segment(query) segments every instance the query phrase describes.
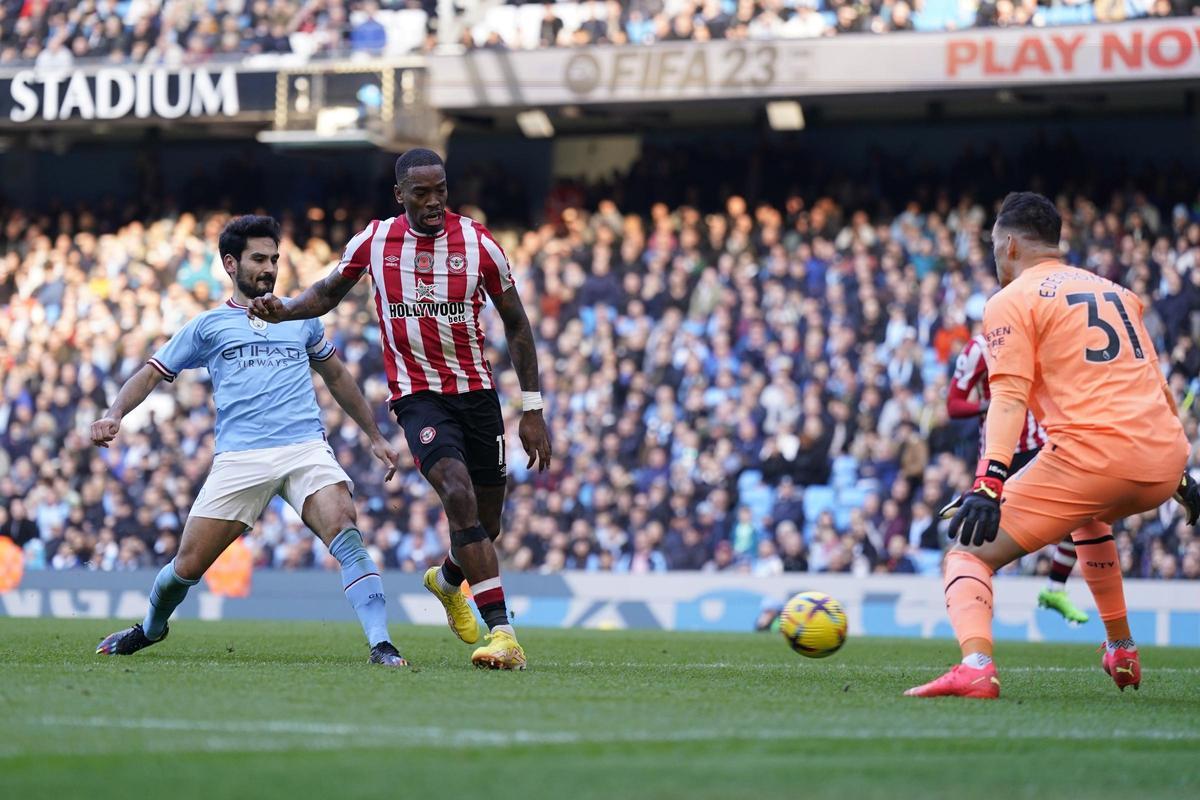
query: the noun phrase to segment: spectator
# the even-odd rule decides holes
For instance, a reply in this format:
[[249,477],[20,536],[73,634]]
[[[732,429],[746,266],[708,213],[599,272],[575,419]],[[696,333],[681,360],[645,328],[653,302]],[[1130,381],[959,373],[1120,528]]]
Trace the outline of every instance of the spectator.
[[28,517],[24,501],[20,498],[13,498],[8,508],[0,507],[0,536],[5,536],[13,540],[15,544],[22,547],[28,542],[39,537],[39,531],[37,525]]
[[40,71],[67,71],[73,66],[75,57],[66,44],[66,34],[59,34],[50,39],[45,49],[38,53],[35,63],[36,68]]
[[667,563],[661,552],[655,549],[649,536],[645,531],[638,531],[633,536],[634,545],[631,551],[625,554],[617,561],[614,571],[624,573],[641,573],[666,571]]
[[387,35],[386,30],[376,17],[378,10],[378,5],[372,0],[365,3],[361,12],[363,19],[352,27],[350,38],[351,49],[356,52],[365,52],[374,55],[381,55],[387,44]]
[[[986,260],[983,206],[952,175],[979,173],[954,167],[922,201],[874,193],[859,204],[823,187],[758,203],[700,183],[690,196],[722,198],[709,206],[669,205],[658,196],[711,176],[732,187],[717,155],[664,154],[645,144],[644,162],[599,188],[576,182],[544,227],[491,225],[509,254],[517,282],[538,287],[529,309],[542,355],[544,396],[559,456],[548,473],[531,474],[514,458],[501,555],[508,567],[545,571],[698,569],[752,573],[935,570],[945,540],[933,513],[970,482],[978,452],[977,425],[955,428],[944,415],[945,384],[970,307],[997,290]],[[185,514],[212,458],[213,418],[204,371],[187,371],[127,419],[112,449],[90,448],[85,432],[126,377],[167,337],[229,290],[212,256],[226,213],[130,215],[116,205],[51,215],[24,208],[6,208],[0,235],[0,334],[5,342],[0,393],[0,527],[25,547],[29,567],[120,569],[165,562],[174,553]],[[1112,175],[1114,194],[1084,175],[1063,181],[1068,256],[1128,279],[1159,315],[1160,359],[1192,440],[1200,436],[1197,403],[1184,401],[1200,387],[1194,292],[1200,277],[1200,227],[1193,223],[1194,188],[1175,190],[1166,174]],[[320,388],[331,445],[356,482],[365,544],[388,569],[417,570],[440,559],[449,545],[446,522],[428,503],[427,488],[410,462],[385,489],[370,467],[370,455]],[[326,271],[349,234],[379,212],[332,205],[286,214],[278,290],[287,294]],[[1114,526],[1123,573],[1134,576],[1191,575],[1197,544],[1173,505]],[[325,325],[383,423],[386,395],[369,305],[343,304]],[[321,568],[328,560],[300,523],[274,507],[246,538],[260,568]],[[501,348],[493,354],[509,429],[508,453],[519,453],[517,385]],[[222,193],[256,202],[263,182],[241,163],[234,168],[213,165]],[[714,169],[638,182],[678,155]],[[964,241],[941,241],[919,280],[916,259],[954,226]],[[218,183],[199,180],[189,189],[190,205],[202,209]],[[499,196],[484,178],[463,203]],[[1135,188],[1144,181],[1161,193],[1162,212]],[[780,176],[791,174],[786,154],[771,154]],[[311,196],[335,196],[314,176]],[[1016,169],[997,155],[999,171]]]
[[538,41],[541,47],[551,47],[557,45],[564,26],[563,22],[554,11],[554,4],[546,1],[543,5],[543,17],[540,24]]
[[908,545],[907,540],[897,537],[889,540],[887,551],[888,559],[879,565],[883,571],[894,573],[915,574],[917,570],[914,561],[907,555]]
[[758,543],[757,552],[752,567],[752,574],[756,577],[773,577],[783,574],[784,564],[782,559],[777,552],[775,543],[770,539],[764,539]]

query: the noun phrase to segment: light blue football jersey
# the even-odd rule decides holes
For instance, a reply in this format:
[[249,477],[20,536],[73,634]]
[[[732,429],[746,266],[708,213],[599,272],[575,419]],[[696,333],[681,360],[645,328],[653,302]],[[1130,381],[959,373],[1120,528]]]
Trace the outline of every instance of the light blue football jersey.
[[310,372],[310,361],[323,361],[335,355],[334,347],[325,337],[323,327],[317,319],[270,324],[247,316],[246,308],[229,300],[222,306],[198,315],[173,336],[148,362],[170,382],[183,370],[207,366],[212,381],[216,408],[216,453],[283,446],[323,438],[324,430]]

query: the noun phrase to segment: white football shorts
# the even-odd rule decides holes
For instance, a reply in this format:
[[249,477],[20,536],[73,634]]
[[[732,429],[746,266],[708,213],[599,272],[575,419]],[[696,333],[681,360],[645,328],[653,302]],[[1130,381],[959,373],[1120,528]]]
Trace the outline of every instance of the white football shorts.
[[338,463],[332,449],[325,440],[321,439],[278,447],[220,453],[216,455],[210,472],[190,511],[189,515],[224,520],[237,520],[252,528],[271,499],[278,494],[299,514],[303,514],[303,505],[307,497],[324,487],[344,481],[353,492],[353,482]]

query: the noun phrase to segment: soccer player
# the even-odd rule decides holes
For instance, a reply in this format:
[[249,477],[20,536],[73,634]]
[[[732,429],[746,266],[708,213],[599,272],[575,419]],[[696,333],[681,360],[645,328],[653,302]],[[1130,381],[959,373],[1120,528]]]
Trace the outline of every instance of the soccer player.
[[[984,352],[986,344],[981,334],[977,334],[968,341],[957,359],[955,373],[948,392],[947,407],[949,417],[964,418],[978,417],[980,421],[980,457],[985,450],[986,434],[984,422],[990,398],[987,367]],[[1076,547],[1069,536],[1059,541],[1051,566],[1048,586],[1039,593],[1038,602],[1040,607],[1054,610],[1075,626],[1088,622],[1088,615],[1073,604],[1067,596],[1065,584],[1077,561]],[[1028,412],[1017,443],[1010,471],[1015,474],[1034,459],[1047,442],[1047,433],[1030,411]]]
[[369,436],[372,453],[393,473],[399,455],[379,431],[367,402],[316,321],[270,326],[246,315],[250,300],[273,290],[277,273],[279,226],[271,217],[243,216],[230,220],[219,237],[219,252],[225,269],[235,284],[231,300],[192,319],[123,385],[107,414],[91,425],[92,443],[105,448],[118,435],[123,416],[140,404],[161,381],[172,382],[182,370],[206,366],[212,379],[216,411],[216,453],[209,476],[191,508],[176,557],[159,572],[150,591],[150,607],[143,622],[106,637],[97,648],[98,655],[130,655],[167,637],[169,616],[220,554],[254,522],[276,493],[292,506],[340,563],[343,588],[368,638],[370,662],[398,668],[407,664],[390,641],[386,623],[385,594],[378,569],[364,547],[351,494],[353,486],[326,441],[309,368],[319,373],[337,402]]
[[366,272],[371,275],[392,408],[420,470],[441,498],[450,527],[451,550],[441,566],[428,569],[423,585],[443,603],[451,630],[468,645],[480,638],[476,619],[459,588],[465,577],[489,632],[490,643],[473,651],[472,661],[477,667],[524,670],[527,659],[509,622],[494,543],[499,534],[507,477],[503,418],[490,366],[483,355],[484,338],[478,315],[489,296],[503,321],[509,352],[522,389],[523,407],[519,433],[531,467],[549,468],[552,447],[542,412],[537,356],[532,331],[504,254],[484,225],[447,210],[447,183],[443,160],[431,150],[414,148],[396,159],[394,194],[403,214],[374,222],[351,239],[336,269],[295,298],[286,302],[268,293],[252,301],[250,313],[271,323],[318,317],[335,307]]
[[[984,327],[991,396],[986,422],[986,448],[974,484],[951,521],[950,534],[958,539],[944,561],[944,584],[949,616],[961,648],[962,662],[938,679],[905,692],[911,696],[999,697],[1000,685],[992,658],[992,574],[1011,561],[1072,534],[1107,636],[1101,664],[1120,689],[1141,684],[1139,656],[1128,624],[1118,555],[1110,525],[1114,520],[1154,508],[1174,495],[1187,507],[1190,524],[1200,515],[1200,492],[1184,470],[1190,449],[1143,320],[1143,307],[1135,294],[1102,277],[1060,262],[1061,219],[1053,203],[1038,194],[1023,192],[1006,196],[991,233],[1001,290],[985,305]],[[1050,443],[1037,458],[1009,480],[1015,444],[1030,409],[1048,430]]]

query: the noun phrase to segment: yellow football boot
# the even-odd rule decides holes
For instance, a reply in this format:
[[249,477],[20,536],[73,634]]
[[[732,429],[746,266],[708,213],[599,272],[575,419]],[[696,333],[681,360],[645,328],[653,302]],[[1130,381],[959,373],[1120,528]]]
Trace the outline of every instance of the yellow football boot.
[[440,567],[435,566],[428,569],[424,575],[423,584],[443,605],[449,627],[459,639],[468,644],[472,644],[478,641],[480,633],[478,622],[474,613],[461,591],[456,588],[449,592],[443,592],[436,580]]
[[479,668],[506,670],[526,670],[526,658],[523,649],[514,636],[503,631],[497,631],[487,636],[489,644],[476,649],[472,656],[472,663]]

